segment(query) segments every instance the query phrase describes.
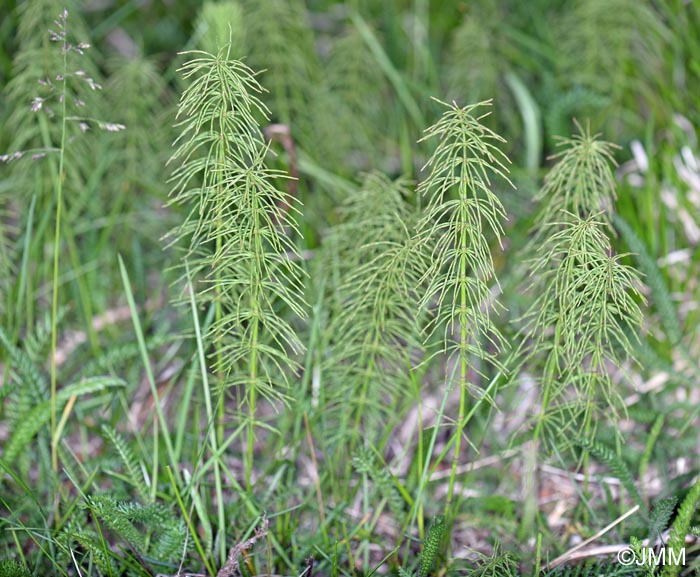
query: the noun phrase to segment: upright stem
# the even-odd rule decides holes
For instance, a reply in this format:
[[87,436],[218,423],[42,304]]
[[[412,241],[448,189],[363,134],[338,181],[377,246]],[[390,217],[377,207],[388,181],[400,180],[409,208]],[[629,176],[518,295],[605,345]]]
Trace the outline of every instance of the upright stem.
[[[532,491],[528,493],[518,533],[518,539],[524,539],[531,534],[536,518],[536,508],[533,504],[537,494],[537,458],[539,443],[544,431],[544,424],[552,399],[552,390],[555,385],[555,378],[558,372],[558,358],[552,351],[547,358],[543,371],[542,382],[543,395],[540,408],[540,412],[534,429],[532,443],[530,452],[526,454],[530,477],[527,477],[532,481],[528,488]],[[561,325],[557,324],[555,330],[554,342],[559,343]]]
[[215,456],[214,463],[214,475],[219,529],[219,562],[221,566],[225,563],[226,555],[225,549],[226,545],[225,532],[226,525],[222,484],[220,459],[217,455],[219,446],[216,429],[213,422],[215,418],[211,398],[210,384],[208,378],[206,361],[202,336],[198,319],[194,293],[187,264],[186,265],[190,302],[195,331],[199,362],[203,388],[203,393],[207,417],[211,420],[208,430],[211,455]]
[[461,278],[460,289],[460,311],[459,315],[460,331],[460,346],[459,350],[460,360],[460,376],[459,380],[460,398],[453,459],[446,502],[445,516],[451,519],[450,510],[452,503],[462,439],[466,409],[468,363],[467,354],[468,331],[466,314],[468,303],[465,280],[467,273],[466,255],[469,241],[465,227],[462,227],[460,239],[460,274]]
[[[209,413],[212,419],[216,419],[216,424],[212,423],[212,450],[216,451],[218,446],[224,442],[224,422],[225,418],[223,354],[221,338],[217,336],[214,344],[216,352],[216,377],[217,388],[219,392],[217,405],[216,418],[213,412]],[[217,495],[217,515],[219,527],[219,560],[222,565],[226,558],[226,523],[223,499],[222,483],[219,458],[216,459],[215,466],[215,487]],[[215,326],[219,328],[222,317],[221,288],[221,272],[220,267],[215,267],[216,272],[215,283]],[[223,167],[226,160],[225,150],[224,113],[223,110],[220,119],[220,136],[221,140],[219,152],[219,168]],[[218,202],[217,229],[220,230],[223,224],[222,217],[223,209],[222,205],[224,192],[220,176],[217,185],[218,191],[217,198]],[[222,248],[222,235],[217,233],[216,242],[216,254],[219,255]],[[205,382],[206,387],[210,386]]]
[[[256,403],[256,383],[258,371],[257,344],[258,338],[259,322],[254,319],[253,329],[251,335],[252,340],[251,347],[250,370],[250,385],[248,393],[249,416],[247,456],[246,463],[246,488],[250,494],[252,491],[252,474],[254,455],[255,423]],[[258,303],[253,303],[254,308]]]
[[57,421],[57,367],[56,363],[57,337],[59,259],[61,231],[61,223],[63,188],[63,179],[66,131],[66,86],[67,64],[67,42],[64,37],[63,46],[63,64],[61,108],[61,141],[59,153],[59,166],[56,187],[56,213],[54,245],[52,290],[51,345],[50,395],[51,399],[51,459],[53,472],[58,473],[58,462],[57,449],[58,439],[55,438]]
[[[217,185],[218,190],[217,195],[217,221],[216,254],[219,255],[222,248],[222,235],[217,233],[223,226],[222,214],[223,210],[223,198],[224,194],[221,169],[226,161],[226,139],[224,118],[226,113],[222,108],[219,123],[220,142],[217,162],[219,163],[217,175],[219,174]],[[220,393],[218,401],[218,415],[216,429],[219,444],[223,443],[225,410],[223,378],[224,372],[222,345],[221,339],[217,337],[214,344],[216,352],[216,364],[217,386]],[[221,268],[214,265],[216,273],[215,280],[215,326],[219,327],[223,314],[221,300]]]
[[260,324],[259,319],[260,291],[262,290],[256,264],[259,260],[263,252],[260,237],[261,233],[258,211],[262,209],[257,204],[256,191],[251,191],[253,220],[253,232],[254,256],[251,293],[250,304],[253,312],[252,319],[249,373],[250,377],[249,388],[247,392],[248,400],[249,420],[247,444],[246,475],[246,490],[252,494],[252,474],[254,455],[255,425],[255,418],[257,398],[258,358],[258,344]]

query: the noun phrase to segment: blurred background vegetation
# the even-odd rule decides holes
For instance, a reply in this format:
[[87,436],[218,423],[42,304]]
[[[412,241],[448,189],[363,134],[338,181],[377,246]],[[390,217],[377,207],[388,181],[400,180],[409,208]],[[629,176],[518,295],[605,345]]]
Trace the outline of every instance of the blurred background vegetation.
[[[509,318],[498,319],[507,335],[528,304],[518,289],[518,261],[509,257],[526,244],[540,187],[560,138],[572,135],[576,118],[616,145],[617,213],[627,232],[612,240],[616,251],[644,253],[641,269],[653,283],[636,394],[642,399],[629,408],[627,465],[642,477],[656,464],[662,489],[653,489],[655,497],[675,494],[698,469],[695,397],[678,392],[698,385],[700,242],[700,3],[693,0],[379,0],[237,0],[214,2],[187,0],[0,0],[0,154],[26,153],[0,164],[0,325],[4,328],[1,382],[9,382],[9,359],[39,383],[46,381],[51,309],[55,156],[30,160],[31,151],[58,146],[60,126],[31,107],[48,89],[37,81],[57,77],[63,58],[48,36],[57,16],[67,8],[70,35],[92,46],[70,64],[103,89],[69,85],[68,93],[85,104],[90,130],[70,125],[66,150],[64,221],[61,242],[59,380],[72,383],[95,373],[115,374],[131,385],[109,400],[99,397],[75,406],[61,460],[70,481],[52,476],[47,443],[37,443],[37,455],[15,449],[14,482],[1,481],[0,507],[8,510],[0,539],[1,551],[31,550],[18,530],[30,528],[35,550],[52,522],[37,519],[33,509],[60,501],[70,514],[78,505],[77,493],[99,484],[116,499],[132,499],[140,469],[157,458],[158,432],[144,388],[142,348],[135,342],[116,254],[121,255],[132,286],[159,390],[181,397],[193,394],[195,344],[176,335],[191,333],[189,316],[170,304],[183,289],[177,255],[162,238],[182,221],[184,208],[168,205],[177,102],[186,83],[177,72],[188,49],[215,52],[230,41],[232,58],[241,58],[259,74],[272,124],[284,125],[283,138],[273,138],[271,165],[299,176],[293,190],[304,205],[298,242],[306,270],[334,268],[321,252],[347,214],[340,209],[362,187],[372,169],[407,182],[421,182],[431,145],[417,142],[443,109],[433,98],[462,105],[492,98],[494,112],[482,121],[505,138],[515,190],[494,182],[509,217],[503,252],[494,242],[494,257]],[[290,458],[262,458],[261,473],[278,475],[254,505],[242,499],[227,506],[227,515],[243,519],[232,534],[247,539],[266,508],[279,513],[273,568],[286,575],[315,553],[329,567],[362,566],[367,573],[393,546],[381,541],[381,518],[336,520],[341,538],[363,542],[359,549],[333,550],[327,535],[314,534],[284,506],[317,508],[312,492],[296,485]],[[520,526],[519,482],[491,469],[474,482],[483,496],[462,502],[462,534],[473,548],[487,552],[497,539],[532,561],[533,541],[540,530],[553,548],[562,547],[563,537],[537,514],[537,528]],[[486,443],[487,454],[505,454],[523,421],[503,419],[486,410],[476,416],[470,436],[480,447],[494,418],[504,429]],[[171,406],[175,451],[197,463],[198,430],[188,428],[188,415]],[[321,365],[330,309],[303,328],[306,343],[318,338],[305,367]],[[4,405],[2,440],[29,414],[32,397]],[[312,305],[334,290],[331,273],[307,284],[307,299]],[[611,498],[600,518],[585,507],[575,521],[599,527],[619,511]],[[156,539],[161,559],[178,560],[165,539],[180,528],[159,512],[167,529]],[[504,391],[498,403],[507,416],[518,407],[523,392],[514,386]],[[162,483],[138,497],[176,502],[163,473]],[[303,424],[298,414],[278,428],[306,443]],[[137,419],[128,429],[128,451],[114,431],[128,418]],[[190,500],[201,518],[211,497],[203,492]],[[311,417],[314,438],[323,437],[323,419]],[[381,493],[392,481],[378,474],[371,479]],[[615,447],[616,432],[601,430],[602,439]],[[107,510],[115,504],[94,501],[90,511]],[[96,434],[109,449],[96,449],[89,440]],[[94,480],[99,469],[109,471],[109,482]],[[383,460],[391,443],[387,437],[378,449]],[[675,415],[661,431],[658,416]],[[424,539],[429,521],[420,520],[420,537]],[[283,454],[284,441],[266,448]],[[418,480],[418,467],[403,473]],[[688,457],[693,464],[667,466]],[[422,202],[404,191],[412,206]],[[129,529],[110,527],[121,536]],[[127,538],[124,548],[138,550]]]

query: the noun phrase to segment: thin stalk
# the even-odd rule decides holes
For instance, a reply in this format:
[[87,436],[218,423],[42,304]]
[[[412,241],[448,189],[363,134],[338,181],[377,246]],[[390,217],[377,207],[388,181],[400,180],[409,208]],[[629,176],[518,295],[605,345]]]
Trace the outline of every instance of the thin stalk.
[[327,523],[325,515],[325,510],[322,491],[320,483],[320,471],[313,442],[313,439],[307,413],[304,410],[303,417],[308,445],[310,450],[310,454],[314,468],[315,474],[315,478],[314,482],[316,491],[316,495],[319,508],[319,514],[321,522],[321,529],[326,545],[330,542],[327,530]]
[[[456,440],[454,436],[450,439],[440,454],[432,460],[438,432],[443,419],[450,390],[445,390],[436,416],[436,420],[425,456],[422,470],[411,511],[410,520],[403,526],[403,533],[408,528],[412,529],[418,518],[423,516],[423,495],[432,476],[446,455],[452,448],[452,443]],[[489,383],[481,397],[474,403],[469,411],[464,417],[464,424],[468,423],[487,398],[494,395],[494,391],[504,373],[500,369]],[[408,555],[410,542],[406,542],[405,556]]]
[[253,326],[251,350],[250,371],[250,381],[252,385],[248,393],[249,397],[249,416],[247,446],[246,473],[246,487],[249,493],[252,492],[252,472],[254,456],[255,418],[256,408],[256,392],[255,383],[257,379],[258,367],[257,349],[258,339],[258,322],[256,319]]
[[[216,416],[213,409],[209,385],[203,341],[195,299],[194,289],[190,278],[189,267],[186,262],[186,270],[192,315],[195,331],[199,364],[201,373],[203,392],[207,417],[209,442],[212,455],[216,455],[218,451],[217,431],[215,427]],[[217,519],[219,527],[219,532],[223,532],[224,537],[218,539],[219,546],[219,555],[220,567],[226,562],[226,547],[225,530],[226,524],[224,504],[222,479],[219,458],[214,460],[214,481],[217,504]]]
[[[551,392],[553,380],[552,357],[550,356],[547,361],[547,364],[544,371],[543,386],[543,397],[541,403],[541,407],[533,435],[533,440],[536,446],[539,444],[539,440],[542,434],[544,420],[551,401]],[[555,340],[559,335],[559,327],[557,327],[556,331]]]
[[206,555],[197,531],[192,521],[191,516],[184,504],[178,485],[178,481],[173,474],[173,470],[170,466],[166,466],[169,480],[177,501],[178,505],[187,525],[190,534],[197,550],[210,575],[216,574],[215,568],[211,565],[210,557]]
[[[457,467],[461,449],[461,444],[464,427],[464,420],[466,408],[468,361],[467,356],[467,349],[468,331],[466,313],[468,302],[465,283],[462,282],[460,288],[460,377],[459,383],[460,389],[460,399],[457,426],[455,433],[455,443],[454,454],[449,482],[448,491],[445,507],[446,517],[451,509],[457,472]],[[464,227],[460,239],[460,274],[462,278],[466,278],[467,272],[466,252],[468,248],[468,239]]]
[[[537,460],[539,443],[543,433],[543,424],[552,399],[551,395],[554,378],[554,357],[550,354],[545,365],[543,373],[543,397],[541,402],[540,411],[533,434],[531,450],[527,456],[530,458],[525,460],[530,466],[527,473],[532,475],[529,486],[534,492],[526,496],[526,503],[518,531],[518,539],[525,539],[530,533],[531,528],[534,526],[536,519],[536,507],[532,505],[531,499],[535,499]],[[560,335],[560,327],[556,325],[554,341],[557,343]],[[522,340],[521,346],[525,343]]]
[[[248,396],[249,424],[248,430],[246,468],[246,490],[252,494],[252,474],[254,454],[255,420],[257,396],[256,385],[258,374],[258,350],[259,328],[259,294],[261,290],[256,273],[253,282],[254,286],[251,292],[250,305],[253,312],[252,320],[250,364],[249,371],[250,378]],[[256,256],[263,253],[260,239],[260,224],[258,215],[257,196],[252,194],[253,204],[252,211],[254,215],[253,234]]]
[[58,464],[57,443],[54,438],[56,433],[57,421],[56,413],[57,409],[57,366],[56,362],[57,340],[58,294],[59,262],[59,249],[61,234],[61,220],[63,200],[63,177],[65,154],[66,130],[66,122],[67,116],[66,105],[67,47],[65,38],[63,44],[63,62],[61,112],[61,142],[59,152],[59,166],[56,187],[56,210],[54,243],[52,293],[51,340],[50,394],[51,400],[51,436],[52,440],[51,453],[52,468],[54,473],[58,473]]
[[178,466],[178,462],[171,440],[167,421],[161,405],[160,395],[157,388],[143,333],[128,274],[121,255],[118,255],[118,262],[126,299],[130,310],[133,324],[150,391],[154,401],[154,407],[156,415],[160,425],[161,432],[170,464],[178,481],[181,482],[181,478]]
[[[218,416],[216,428],[219,443],[223,443],[224,432],[225,408],[223,382],[224,378],[222,342],[221,338],[215,338],[215,344],[217,381],[220,393],[218,403]],[[216,242],[216,255],[221,254],[223,240],[220,232],[223,225],[222,213],[223,211],[224,185],[222,181],[222,173],[218,170],[217,187],[218,191],[217,195],[218,203],[217,210],[218,214],[216,224],[217,229]],[[215,267],[215,326],[219,326],[223,315],[221,299],[221,267]],[[218,167],[223,167],[226,161],[225,141],[225,112],[222,108],[219,120],[219,131],[221,141],[219,147]]]

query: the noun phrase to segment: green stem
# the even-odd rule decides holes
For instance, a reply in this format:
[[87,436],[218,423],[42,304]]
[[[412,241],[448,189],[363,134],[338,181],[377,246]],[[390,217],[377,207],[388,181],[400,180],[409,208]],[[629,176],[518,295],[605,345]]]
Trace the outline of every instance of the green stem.
[[[218,336],[215,340],[217,386],[219,391],[218,408],[218,416],[216,428],[219,445],[223,443],[224,435],[225,406],[224,399],[224,369],[222,341]],[[222,213],[224,192],[223,174],[219,169],[217,181],[217,197],[218,201],[217,216],[216,254],[220,255],[223,241],[220,232],[223,225]],[[223,313],[221,299],[222,289],[221,268],[214,264],[215,270],[215,326],[219,328]],[[219,150],[217,162],[219,167],[223,167],[226,163],[227,151],[226,146],[225,117],[226,111],[222,108],[219,120]]]
[[61,141],[59,153],[59,166],[56,187],[56,212],[53,263],[52,306],[51,329],[51,359],[50,382],[51,412],[51,459],[53,472],[58,473],[58,458],[57,449],[58,439],[55,438],[57,422],[56,414],[57,410],[57,367],[56,363],[57,341],[58,290],[60,241],[61,235],[61,217],[63,201],[63,177],[65,153],[66,129],[66,86],[67,64],[67,47],[65,39],[63,45],[63,65],[61,109]]
[[466,313],[468,304],[465,281],[467,273],[466,253],[468,249],[468,240],[466,230],[463,226],[460,239],[460,273],[461,277],[460,288],[460,311],[459,315],[460,329],[460,376],[459,380],[460,394],[459,410],[455,438],[454,455],[451,470],[445,509],[446,518],[451,518],[451,509],[457,472],[457,468],[460,454],[466,409],[468,366],[467,352],[468,332]]
[[250,377],[249,388],[247,392],[249,416],[247,446],[246,473],[246,488],[249,494],[252,494],[252,474],[254,455],[255,421],[257,394],[258,362],[259,318],[260,294],[262,290],[255,263],[262,261],[263,251],[258,211],[262,209],[258,205],[256,195],[254,191],[252,196],[253,231],[253,238],[255,259],[252,265],[251,291],[250,302],[252,313],[251,347],[249,373]]
[[[252,474],[254,454],[255,418],[257,397],[256,392],[256,383],[258,371],[258,359],[257,350],[259,325],[256,318],[253,326],[253,330],[251,334],[252,341],[251,346],[250,373],[250,387],[248,393],[248,398],[249,416],[247,446],[246,475],[246,488],[250,494],[252,491]],[[253,303],[254,308],[258,303]]]
[[[191,310],[194,324],[198,355],[202,381],[204,399],[208,422],[210,452],[213,457],[217,455],[219,445],[215,428],[215,417],[212,402],[202,335],[199,322],[194,294],[189,272],[189,268],[186,262],[186,269],[189,288]],[[225,518],[224,501],[220,458],[216,457],[214,461],[214,478],[217,501],[217,512],[219,528],[219,533],[223,532],[223,536],[218,539],[220,543],[219,562],[222,567],[226,559]]]

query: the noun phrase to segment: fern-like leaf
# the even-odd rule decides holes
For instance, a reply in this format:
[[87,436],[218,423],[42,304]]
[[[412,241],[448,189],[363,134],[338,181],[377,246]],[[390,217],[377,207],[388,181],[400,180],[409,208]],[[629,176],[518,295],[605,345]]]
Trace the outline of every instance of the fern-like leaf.
[[570,138],[558,138],[558,145],[564,149],[551,158],[557,162],[545,178],[544,185],[535,199],[543,204],[534,227],[539,231],[537,239],[548,233],[547,225],[560,221],[569,213],[575,217],[584,218],[600,212],[608,223],[616,197],[616,187],[613,169],[615,163],[613,154],[616,146],[600,139],[599,135],[591,133],[589,126],[584,127],[577,123],[578,132]]
[[103,425],[101,430],[103,434],[118,454],[121,462],[125,470],[127,478],[136,489],[139,495],[144,502],[148,501],[150,497],[147,490],[146,480],[142,471],[141,464],[134,453],[132,449],[119,433],[111,427]]
[[38,399],[44,397],[48,394],[48,383],[46,377],[39,368],[26,353],[14,345],[12,339],[0,325],[0,343],[7,353],[12,362],[12,370],[19,383],[30,390],[32,395]]
[[642,511],[646,510],[646,506],[637,489],[630,470],[617,454],[608,447],[594,440],[582,438],[578,438],[574,441],[578,446],[588,451],[597,459],[609,467],[610,471],[618,478],[631,497],[640,507]]
[[[671,533],[666,548],[672,551],[677,555],[684,549],[686,536],[690,530],[691,522],[700,501],[700,477],[698,477],[690,490],[681,504],[676,517],[671,528]],[[663,577],[674,577],[680,573],[681,565],[677,563],[668,563],[664,568],[663,573]]]
[[84,506],[91,511],[91,513],[100,519],[106,526],[138,551],[144,551],[146,542],[145,537],[133,524],[128,514],[129,505],[117,501],[109,496],[103,495],[87,497]]
[[[607,235],[615,196],[613,146],[579,125],[579,133],[570,139],[562,140],[563,150],[555,156],[557,162],[548,175],[538,197],[543,205],[537,220],[538,229],[526,251],[534,252],[535,256],[528,262],[532,283],[528,291],[536,297],[525,315],[524,336],[528,363],[541,371],[541,408],[534,434],[537,439],[545,431],[565,440],[567,431],[578,428],[576,434],[588,436],[593,433],[601,405],[616,418],[625,409],[617,386],[613,386],[608,366],[624,366],[625,361],[635,359],[633,342],[642,323],[642,313],[638,303],[644,302],[639,275],[634,269],[623,264],[624,255],[615,255]],[[572,390],[576,392],[574,399],[567,393]]]
[[[509,161],[496,145],[504,140],[481,124],[480,108],[491,103],[483,102],[461,108],[455,104],[442,103],[447,109],[440,120],[427,130],[424,140],[438,138],[438,146],[425,167],[431,169],[428,178],[421,183],[419,191],[428,198],[428,205],[417,229],[422,248],[431,258],[431,264],[422,279],[426,286],[421,306],[429,309],[437,302],[437,311],[428,328],[429,334],[440,328],[445,331],[445,347],[457,356],[464,369],[474,356],[492,364],[497,364],[495,353],[505,345],[490,316],[498,307],[491,295],[489,283],[496,282],[488,235],[492,234],[496,242],[500,241],[505,213],[502,203],[491,189],[491,178],[499,178],[509,184],[506,165]],[[460,371],[460,388],[471,388],[465,370]],[[459,334],[453,341],[452,332]]]
[[[36,404],[27,414],[23,415],[22,419],[13,430],[4,450],[3,457],[6,462],[12,463],[30,442],[33,438],[50,420],[52,411],[52,404],[50,399]],[[68,400],[72,397],[79,397],[84,395],[102,392],[117,387],[123,387],[127,384],[121,379],[112,377],[94,377],[67,386],[59,390],[56,396],[55,403],[56,410],[60,411]]]
[[187,265],[195,282],[195,300],[200,304],[213,301],[216,314],[205,339],[214,345],[214,369],[221,394],[231,388],[239,388],[247,413],[248,437],[246,472],[248,484],[251,478],[257,406],[260,397],[272,402],[287,401],[288,377],[299,368],[295,356],[305,349],[290,321],[289,316],[305,317],[306,306],[303,297],[303,271],[298,263],[299,253],[292,236],[297,233],[298,201],[275,185],[287,174],[267,168],[268,145],[264,143],[259,118],[266,119],[267,109],[258,97],[263,92],[252,70],[239,61],[229,59],[230,47],[224,47],[215,55],[199,51],[187,54],[190,58],[180,70],[189,84],[181,98],[178,111],[180,134],[176,141],[177,148],[170,162],[176,164],[173,176],[172,201],[186,206],[188,215],[183,225],[173,232],[174,241],[188,241]]
[[652,544],[656,542],[667,528],[676,506],[678,500],[674,497],[669,497],[658,501],[653,508],[649,518],[649,543]]
[[444,516],[439,515],[434,518],[424,542],[421,557],[421,561],[419,571],[419,577],[427,577],[432,574],[434,568],[441,550],[442,544],[447,528]]
[[500,543],[496,543],[492,554],[488,556],[480,555],[480,560],[475,568],[470,570],[465,574],[469,577],[517,577],[519,574],[516,560],[511,553],[501,551]]
[[358,473],[366,474],[373,482],[378,497],[386,499],[392,512],[397,520],[403,514],[404,501],[395,485],[388,467],[378,464],[374,454],[371,450],[362,447],[357,450],[353,456],[352,461],[353,466]]

